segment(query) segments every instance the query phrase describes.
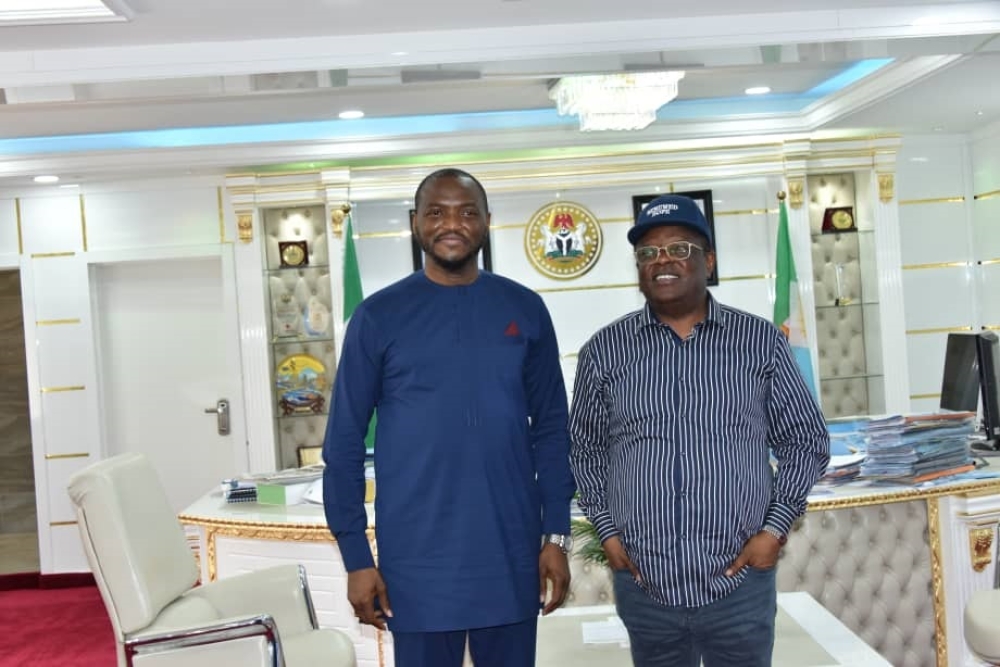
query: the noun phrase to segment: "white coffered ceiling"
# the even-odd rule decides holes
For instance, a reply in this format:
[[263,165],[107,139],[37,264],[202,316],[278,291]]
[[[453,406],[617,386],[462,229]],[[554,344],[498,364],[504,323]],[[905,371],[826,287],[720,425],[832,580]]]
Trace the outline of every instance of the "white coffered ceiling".
[[[222,168],[289,160],[346,160],[419,151],[493,150],[771,133],[976,131],[1000,120],[1000,87],[992,84],[1000,70],[1000,1],[843,0],[836,10],[817,0],[801,0],[790,13],[782,0],[650,3],[646,0],[505,0],[412,2],[405,0],[229,0],[127,0],[131,20],[113,24],[0,27],[0,179],[20,177],[42,169],[106,170],[140,158],[147,168]],[[556,117],[547,87],[562,74],[684,68],[679,98],[663,109],[658,122],[637,134],[583,133]],[[335,121],[338,111],[363,108],[363,121]],[[771,95],[750,99],[743,91],[758,84],[771,87]]]

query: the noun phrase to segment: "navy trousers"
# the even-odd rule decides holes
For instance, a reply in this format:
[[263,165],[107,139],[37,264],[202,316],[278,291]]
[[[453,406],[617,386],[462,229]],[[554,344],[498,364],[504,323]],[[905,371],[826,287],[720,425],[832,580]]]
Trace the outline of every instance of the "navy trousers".
[[461,667],[467,638],[471,655],[476,667],[533,667],[535,663],[535,654],[537,630],[537,617],[520,623],[468,630],[422,633],[393,632],[395,667]]

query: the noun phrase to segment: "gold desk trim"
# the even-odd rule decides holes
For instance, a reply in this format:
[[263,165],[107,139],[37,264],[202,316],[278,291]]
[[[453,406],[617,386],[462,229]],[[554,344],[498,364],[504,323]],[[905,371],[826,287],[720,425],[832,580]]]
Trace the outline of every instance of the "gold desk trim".
[[43,457],[47,460],[74,459],[72,458],[86,458],[91,455],[87,452],[77,452],[75,453],[47,454]]
[[35,321],[36,326],[46,326],[67,325],[80,324],[81,320],[78,318],[66,318],[64,319],[38,320]]
[[938,497],[929,497],[927,501],[927,521],[930,551],[931,583],[933,598],[936,655],[938,667],[947,667],[948,663],[945,594],[939,524],[939,506]]
[[918,329],[906,330],[906,335],[918,335],[944,333],[961,332],[973,331],[971,326],[958,326],[956,327],[944,327],[936,328]]
[[51,393],[75,391],[81,391],[85,390],[85,385],[74,385],[70,386],[62,386],[42,387],[41,390],[42,393]]
[[875,494],[835,499],[822,499],[809,502],[807,512],[851,508],[916,500],[930,500],[950,495],[955,496],[967,493],[990,490],[996,494],[1000,494],[1000,479],[994,479],[972,482],[961,485],[890,491]]
[[66,257],[70,257],[75,256],[76,252],[74,251],[63,251],[59,252],[33,253],[29,256],[33,259],[49,258]]
[[53,521],[49,523],[49,527],[56,527],[73,526],[79,524],[75,519],[71,521]]

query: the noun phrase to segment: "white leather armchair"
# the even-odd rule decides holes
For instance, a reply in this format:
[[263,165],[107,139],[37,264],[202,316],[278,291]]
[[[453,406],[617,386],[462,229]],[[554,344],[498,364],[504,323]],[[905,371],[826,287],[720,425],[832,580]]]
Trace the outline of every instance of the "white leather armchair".
[[152,466],[143,455],[125,454],[98,462],[73,475],[67,489],[76,509],[83,545],[114,629],[118,648],[118,664],[123,667],[246,667],[256,665],[271,667],[355,666],[353,642],[341,632],[318,628],[304,570],[301,566],[285,565],[235,576],[198,586],[198,571],[194,556]]
[[990,664],[1000,665],[1000,589],[988,589],[974,592],[969,599],[964,610],[964,636],[969,648],[980,658]]

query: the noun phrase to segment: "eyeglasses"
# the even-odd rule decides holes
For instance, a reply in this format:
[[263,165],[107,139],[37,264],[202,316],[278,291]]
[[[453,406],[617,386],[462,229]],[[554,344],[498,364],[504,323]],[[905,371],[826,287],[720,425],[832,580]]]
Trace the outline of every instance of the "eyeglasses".
[[634,255],[639,264],[647,264],[657,260],[661,252],[665,253],[668,259],[673,260],[685,260],[689,258],[693,249],[704,252],[704,248],[688,241],[676,241],[663,246],[642,246],[635,248]]

